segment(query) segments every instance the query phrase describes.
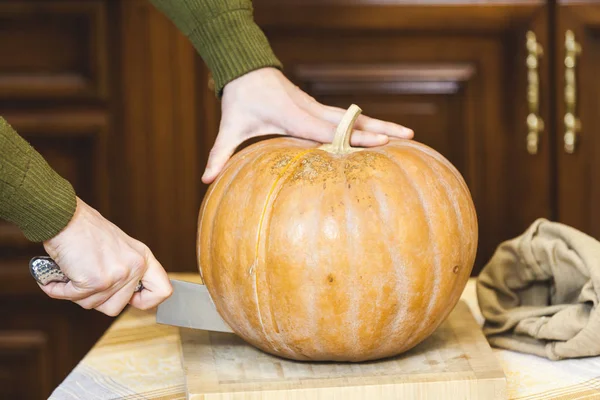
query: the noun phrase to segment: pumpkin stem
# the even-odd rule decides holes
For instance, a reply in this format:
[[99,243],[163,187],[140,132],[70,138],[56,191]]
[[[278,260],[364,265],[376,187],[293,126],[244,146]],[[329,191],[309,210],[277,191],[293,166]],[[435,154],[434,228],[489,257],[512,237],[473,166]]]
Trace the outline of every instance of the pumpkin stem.
[[346,112],[337,127],[335,133],[333,140],[331,144],[324,144],[318,148],[334,154],[346,154],[354,151],[358,151],[363,149],[350,147],[350,139],[352,134],[354,123],[362,111],[361,108],[354,104],[352,104]]

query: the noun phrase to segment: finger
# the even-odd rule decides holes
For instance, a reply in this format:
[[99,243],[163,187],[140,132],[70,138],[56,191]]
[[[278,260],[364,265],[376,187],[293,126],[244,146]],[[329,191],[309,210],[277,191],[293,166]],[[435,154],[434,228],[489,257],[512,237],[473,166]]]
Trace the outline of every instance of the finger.
[[[408,139],[412,139],[414,136],[413,130],[398,124],[377,119],[364,115],[360,115],[357,119],[355,125],[357,129],[374,133],[382,134],[393,137]],[[344,109],[332,107],[325,107],[326,111],[323,111],[324,117],[329,119],[338,123],[345,113]]]
[[113,286],[109,287],[104,290],[97,292],[83,299],[74,302],[83,308],[89,310],[93,309],[97,309],[100,307],[119,291],[122,287],[126,285],[126,282],[121,282],[118,284],[114,284]]
[[[368,131],[373,133],[402,138],[410,139],[414,137],[414,131],[401,125],[372,118],[365,115],[360,115],[357,119],[355,125],[356,128],[363,131]],[[341,120],[346,111],[338,107],[326,106],[309,97],[307,100],[301,102],[302,107],[316,117],[327,121],[334,124],[338,124]]]
[[[81,300],[75,301],[75,303],[88,310],[95,309],[97,310],[101,307],[118,293],[123,290],[124,287],[132,285],[129,296],[125,299],[124,304],[127,304],[133,293],[139,279],[137,276],[131,275],[127,280],[123,279],[115,280],[113,284],[111,285],[102,286],[102,289]],[[110,304],[117,304],[118,300]]]
[[[335,132],[335,128],[334,124],[321,120],[312,116],[306,117],[307,125],[306,131],[310,132],[310,135],[306,135],[306,138],[324,143],[331,143]],[[364,130],[354,129],[350,138],[350,145],[358,147],[368,147],[379,146],[385,144],[389,141],[389,137],[386,135],[377,133],[362,131]]]
[[144,288],[141,292],[135,293],[130,300],[130,304],[134,307],[143,310],[149,309],[157,306],[169,297],[172,293],[173,289],[166,272],[160,263],[159,263],[151,253],[148,256],[148,268],[142,280]]
[[[128,281],[126,278],[120,279],[107,279],[103,282],[100,282],[94,285],[94,289],[89,295],[82,299],[74,300],[74,302],[83,308],[88,310],[95,309],[102,305],[130,281],[134,278],[130,277]],[[77,290],[77,285],[74,285],[74,289]]]
[[111,294],[110,292],[99,292],[101,293],[96,293],[88,297],[81,300],[75,301],[74,302],[84,309],[89,310],[96,309],[106,302],[110,298]]
[[75,286],[72,281],[64,283],[65,282],[51,282],[44,286],[40,284],[38,284],[42,290],[50,297],[55,299],[64,300],[68,300],[75,301],[84,299],[94,294],[94,290],[83,290]]
[[50,283],[45,286],[40,286],[43,291],[52,298],[72,301],[86,309],[92,309],[97,307],[103,303],[111,296],[122,287],[125,281],[115,280],[104,278],[98,278],[93,283],[85,284],[70,281],[65,283],[59,282],[54,282]]
[[286,121],[286,134],[291,136],[298,137],[324,143],[331,143],[334,136],[336,126],[334,124],[322,119],[318,118],[306,111],[298,107],[297,109],[289,112],[290,113],[282,118]]
[[231,140],[235,135],[230,134],[229,131],[222,130],[219,134],[210,152],[204,173],[201,179],[204,183],[208,184],[215,180],[239,144],[239,140]]
[[380,146],[386,144],[389,140],[389,136],[358,130],[353,130],[350,140],[351,146],[356,147],[371,147]]
[[134,279],[129,282],[125,285],[119,290],[100,304],[92,308],[96,309],[96,310],[105,314],[109,316],[115,316],[119,315],[124,308],[128,305],[131,299],[134,294],[135,288],[137,285],[138,279]]
[[[121,268],[114,269],[110,277],[99,284],[99,291],[85,299],[75,302],[85,309],[95,309],[109,315],[116,315],[126,306],[130,299],[139,280],[147,268],[147,259],[145,253],[150,251],[144,244],[133,239],[130,239],[129,244],[135,251],[128,252],[127,261],[123,264]],[[123,290],[126,286],[131,286],[130,289]],[[128,292],[127,296],[124,295]]]
[[364,115],[360,115],[357,120],[356,127],[362,130],[377,133],[385,134],[389,136],[407,139],[411,139],[415,136],[413,130],[398,124],[377,119]]

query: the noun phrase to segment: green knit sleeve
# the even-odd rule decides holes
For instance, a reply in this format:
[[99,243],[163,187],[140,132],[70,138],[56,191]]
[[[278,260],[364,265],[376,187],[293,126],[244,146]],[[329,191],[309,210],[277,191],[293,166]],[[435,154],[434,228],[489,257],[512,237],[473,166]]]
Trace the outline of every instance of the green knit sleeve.
[[76,205],[76,196],[73,188],[70,183],[63,178],[50,167],[41,155],[10,126],[6,120],[0,117],[0,218],[16,224],[30,241],[40,242],[51,238],[61,231],[68,223],[75,211]]
[[223,87],[232,80],[253,70],[265,67],[271,67],[282,69],[281,63],[274,54],[266,37],[260,28],[255,23],[253,17],[253,9],[251,0],[150,0],[156,8],[165,14],[190,41],[207,65],[213,75],[216,95],[221,96]]

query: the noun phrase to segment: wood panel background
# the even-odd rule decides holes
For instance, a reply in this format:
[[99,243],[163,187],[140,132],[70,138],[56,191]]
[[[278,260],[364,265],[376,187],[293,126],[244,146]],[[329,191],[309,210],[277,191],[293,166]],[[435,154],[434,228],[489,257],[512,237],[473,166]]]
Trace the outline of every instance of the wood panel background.
[[[204,163],[218,127],[218,105],[208,86],[208,72],[187,39],[146,0],[114,1],[99,0],[39,1],[0,1],[0,114],[47,159],[56,170],[73,184],[79,196],[132,236],[148,244],[168,271],[195,271],[195,232],[198,210],[205,187],[200,180]],[[72,303],[49,299],[39,289],[29,274],[26,264],[31,256],[44,253],[42,245],[29,243],[15,226],[0,221],[0,391],[0,398],[21,399],[44,399],[62,381],[113,320],[95,311],[89,312]]]

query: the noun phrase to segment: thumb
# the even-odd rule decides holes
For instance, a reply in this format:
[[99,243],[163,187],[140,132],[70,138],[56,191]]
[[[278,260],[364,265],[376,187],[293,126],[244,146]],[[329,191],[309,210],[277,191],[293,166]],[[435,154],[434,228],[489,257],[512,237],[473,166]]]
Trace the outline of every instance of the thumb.
[[238,140],[225,140],[225,138],[230,138],[235,136],[225,131],[221,131],[217,137],[209,155],[206,168],[202,177],[202,181],[206,184],[209,184],[213,182],[222,170],[229,159],[232,155],[239,144],[240,144]]
[[157,306],[166,299],[171,296],[173,290],[167,273],[157,259],[150,253],[146,255],[147,269],[142,279],[144,289],[137,293],[133,294],[129,302],[134,307],[142,310],[146,310]]

